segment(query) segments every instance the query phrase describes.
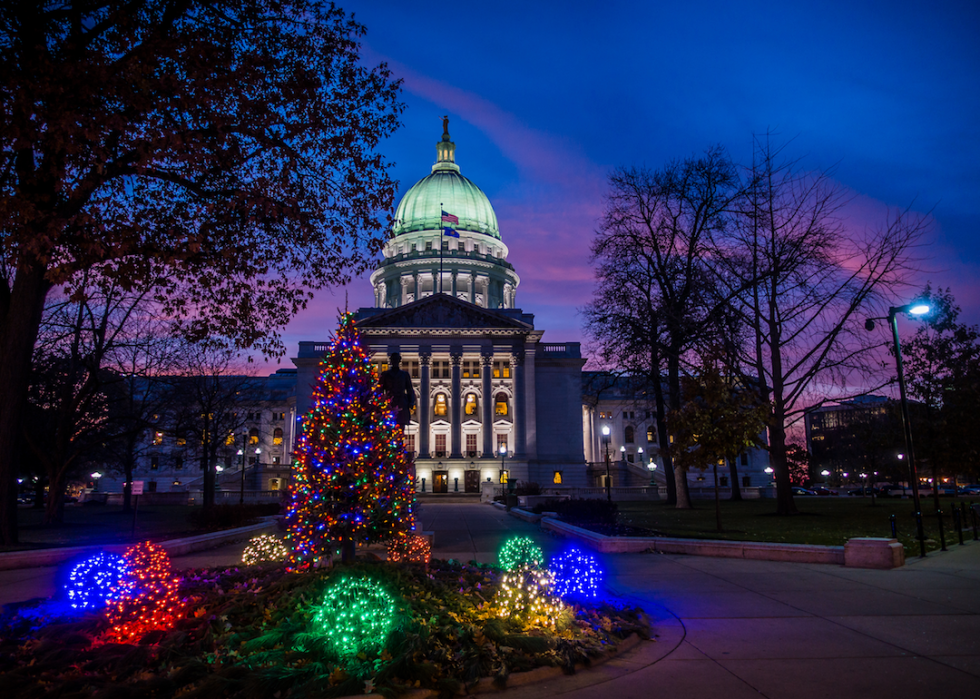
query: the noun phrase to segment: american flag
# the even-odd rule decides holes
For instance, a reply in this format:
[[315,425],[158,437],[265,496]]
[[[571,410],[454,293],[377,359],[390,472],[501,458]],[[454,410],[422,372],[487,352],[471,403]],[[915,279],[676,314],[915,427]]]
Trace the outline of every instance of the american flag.
[[459,220],[457,216],[450,214],[443,210],[441,212],[441,218],[442,222],[447,223],[451,223],[458,224]]

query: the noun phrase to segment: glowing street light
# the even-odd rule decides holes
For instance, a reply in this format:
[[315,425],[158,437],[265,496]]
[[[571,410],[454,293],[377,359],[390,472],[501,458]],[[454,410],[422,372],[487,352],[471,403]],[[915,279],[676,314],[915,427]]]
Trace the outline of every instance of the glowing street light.
[[603,441],[605,445],[606,489],[607,495],[607,501],[611,502],[610,477],[610,459],[609,452],[610,430],[609,425],[604,425],[602,428]]
[[[909,472],[909,477],[913,493],[914,507],[920,545],[920,557],[926,557],[924,533],[921,522],[921,511],[918,487],[918,480],[915,462],[904,371],[900,342],[897,325],[897,314],[902,313],[916,315],[923,315],[930,311],[930,306],[920,301],[903,306],[889,308],[887,319],[891,327],[893,338],[897,375],[899,384],[901,405]],[[866,330],[874,330],[874,319],[868,319],[865,324]],[[941,518],[937,494],[936,501],[937,515]]]

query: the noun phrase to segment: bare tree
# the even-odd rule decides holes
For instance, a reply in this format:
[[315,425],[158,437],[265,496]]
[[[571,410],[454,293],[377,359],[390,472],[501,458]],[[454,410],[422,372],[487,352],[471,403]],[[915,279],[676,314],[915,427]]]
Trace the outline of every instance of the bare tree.
[[730,249],[714,256],[727,283],[739,278],[751,291],[740,295],[737,308],[753,334],[753,344],[744,361],[755,370],[763,400],[772,404],[769,425],[769,452],[777,486],[777,507],[780,514],[796,513],[786,458],[787,428],[801,419],[817,384],[842,386],[849,377],[869,378],[876,365],[870,358],[879,345],[862,327],[867,315],[880,314],[881,307],[907,280],[915,265],[914,253],[927,226],[924,218],[907,211],[898,212],[876,229],[853,230],[842,216],[846,198],[829,173],[805,171],[797,161],[783,159],[781,149],[771,147],[768,140],[757,143],[740,226],[727,242]]
[[721,147],[713,147],[703,155],[670,164],[657,172],[641,168],[618,169],[611,177],[605,214],[592,246],[597,282],[593,300],[584,310],[587,330],[600,348],[600,356],[606,361],[646,377],[653,388],[657,411],[657,428],[667,481],[668,501],[683,509],[691,507],[684,467],[673,463],[665,415],[681,406],[681,370],[684,354],[703,341],[731,293],[716,294],[719,286],[706,267],[707,255],[727,229],[733,208],[742,195],[737,171]]
[[134,350],[145,351],[144,339],[133,331],[151,315],[146,291],[129,291],[110,277],[103,276],[98,269],[83,271],[62,288],[45,309],[31,374],[28,408],[32,418],[24,423],[23,436],[30,455],[43,466],[48,485],[48,496],[45,521],[51,523],[62,520],[64,494],[69,476],[76,465],[90,461],[117,437],[121,424],[113,419],[112,402],[124,377],[112,360]]
[[215,501],[216,469],[219,453],[223,447],[234,446],[235,435],[246,424],[246,410],[258,404],[262,398],[262,380],[252,375],[240,372],[239,356],[233,351],[210,343],[192,346],[183,360],[184,368],[181,375],[171,377],[172,387],[171,402],[173,409],[161,427],[179,439],[192,440],[200,460],[203,477],[203,505],[206,510],[212,508]]

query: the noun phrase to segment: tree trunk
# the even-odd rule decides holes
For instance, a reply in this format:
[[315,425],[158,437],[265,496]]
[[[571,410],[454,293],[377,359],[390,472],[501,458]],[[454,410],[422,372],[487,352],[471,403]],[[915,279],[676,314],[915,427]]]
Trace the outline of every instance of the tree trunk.
[[351,539],[345,538],[341,540],[341,562],[344,564],[349,564],[354,562],[356,556],[355,549],[355,542]]
[[18,269],[9,295],[0,294],[0,395],[3,399],[0,403],[0,540],[5,545],[18,544],[17,517],[17,444],[21,437],[21,417],[25,411],[33,348],[37,337],[45,299],[51,285],[45,279],[45,266],[37,262],[29,267]]
[[123,467],[125,480],[123,498],[123,512],[131,512],[132,508],[132,486],[135,457],[135,437],[131,436],[127,436],[125,446],[125,452],[123,456]]
[[[668,399],[672,411],[680,409],[681,401],[681,394],[679,372],[679,352],[672,351],[667,358],[668,370]],[[692,509],[686,469],[678,465],[674,470],[674,475],[677,495],[676,502],[676,509]]]
[[743,500],[740,487],[738,469],[737,467],[738,455],[728,458],[729,471],[732,484],[730,500],[740,502]]
[[45,525],[50,525],[63,523],[64,519],[64,506],[66,479],[66,475],[65,471],[53,473],[49,475],[49,487],[44,519]]
[[718,466],[716,461],[713,466],[714,482],[714,492],[716,521],[716,528],[718,532],[723,532],[722,525],[720,502],[720,498],[718,478]]

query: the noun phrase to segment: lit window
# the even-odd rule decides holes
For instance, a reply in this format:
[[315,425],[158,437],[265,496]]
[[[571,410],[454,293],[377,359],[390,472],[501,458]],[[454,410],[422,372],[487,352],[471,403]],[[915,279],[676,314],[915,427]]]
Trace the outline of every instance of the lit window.
[[186,438],[183,433],[179,433],[176,437],[176,442],[177,446],[186,446]]
[[500,476],[500,483],[505,485],[508,481],[509,477],[509,471],[505,470],[502,470]]
[[275,428],[273,435],[273,445],[281,445],[283,442],[283,430],[280,428]]
[[435,395],[434,415],[439,416],[446,416],[448,411],[446,395],[441,393]]
[[497,449],[496,453],[499,454],[503,446],[506,453],[509,453],[507,435],[505,434],[497,434]]
[[258,428],[252,428],[249,432],[249,443],[253,445],[259,444],[259,432]]
[[467,394],[465,401],[465,406],[464,410],[465,414],[469,416],[476,415],[478,410],[477,398],[475,394]]
[[154,434],[153,445],[158,446],[163,443],[164,433],[161,431],[156,431]]
[[226,439],[226,443],[225,441],[226,446],[232,446],[234,445],[236,440],[236,436],[234,432],[231,432]]
[[553,483],[556,484],[562,484],[562,474],[559,470],[554,472]]
[[506,394],[502,393],[497,393],[495,401],[495,414],[499,416],[504,416],[508,415],[508,398]]
[[466,449],[469,457],[476,456],[477,448],[477,435],[474,433],[467,433],[466,436]]
[[656,427],[652,425],[647,428],[647,434],[646,438],[648,443],[652,443],[656,442],[657,437],[656,436]]
[[510,366],[509,361],[495,361],[493,365],[493,378],[510,378]]

